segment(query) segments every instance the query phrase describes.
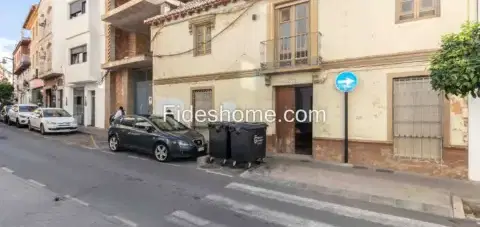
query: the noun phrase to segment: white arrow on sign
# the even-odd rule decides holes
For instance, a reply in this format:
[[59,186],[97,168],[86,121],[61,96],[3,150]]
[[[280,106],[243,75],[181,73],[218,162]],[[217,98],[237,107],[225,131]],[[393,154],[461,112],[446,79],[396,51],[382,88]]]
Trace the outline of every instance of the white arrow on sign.
[[351,84],[355,81],[349,78],[347,78],[343,80],[339,80],[338,83],[341,84],[342,84],[347,87],[350,87],[350,83]]

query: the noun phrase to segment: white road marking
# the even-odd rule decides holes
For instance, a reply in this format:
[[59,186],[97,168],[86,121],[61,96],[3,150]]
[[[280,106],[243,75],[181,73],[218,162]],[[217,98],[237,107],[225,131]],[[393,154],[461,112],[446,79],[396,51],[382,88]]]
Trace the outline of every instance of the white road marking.
[[104,150],[100,150],[99,151],[107,154],[111,154],[113,155],[116,153]]
[[271,199],[317,210],[329,212],[339,215],[357,219],[365,220],[371,222],[388,226],[401,227],[409,226],[410,227],[447,227],[443,225],[416,220],[397,216],[370,211],[352,207],[345,206],[338,204],[320,201],[312,199],[261,188],[238,183],[231,183],[225,187],[253,195]]
[[164,218],[169,222],[179,226],[188,227],[199,227],[186,221],[175,217],[171,215],[169,215]]
[[191,226],[195,227],[198,226],[219,227],[226,227],[225,225],[221,225],[202,218],[191,214],[185,211],[178,210],[174,212],[166,217],[166,220],[178,225],[186,227],[191,227]]
[[224,173],[214,171],[210,170],[203,170],[208,173],[209,173],[223,176],[232,178],[235,176],[231,175]]
[[91,150],[95,150],[97,148],[89,147],[90,146],[81,145],[81,147],[87,149]]
[[126,156],[133,159],[144,160],[144,161],[148,160],[148,159],[136,156],[130,155]]
[[119,216],[111,216],[114,218],[127,225],[132,227],[136,227],[138,225],[134,222]]
[[43,187],[47,186],[39,182],[32,179],[28,179],[30,180],[26,180],[29,182],[36,185],[42,187]]
[[161,164],[168,165],[177,167],[181,167],[181,165],[169,163],[163,163]]
[[319,222],[312,220],[277,211],[272,210],[260,207],[250,204],[239,202],[222,196],[216,195],[208,195],[204,198],[209,202],[215,204],[230,210],[239,214],[246,215],[255,218],[278,225],[282,226],[293,227],[303,226],[314,227],[334,227],[336,226],[325,223]]
[[14,173],[14,171],[6,167],[2,167],[1,169],[6,172],[9,173]]
[[66,198],[71,199],[71,200],[76,202],[80,204],[85,206],[89,206],[89,205],[88,203],[76,198],[72,197],[69,195],[65,195]]

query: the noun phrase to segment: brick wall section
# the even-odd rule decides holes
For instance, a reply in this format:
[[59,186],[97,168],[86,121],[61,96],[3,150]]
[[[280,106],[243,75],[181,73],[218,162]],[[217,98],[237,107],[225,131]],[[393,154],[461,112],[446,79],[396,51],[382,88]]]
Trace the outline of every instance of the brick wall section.
[[[446,147],[443,148],[443,160],[439,163],[434,161],[424,160],[418,160],[399,158],[393,156],[393,144],[385,142],[357,141],[349,141],[349,163],[362,166],[387,169],[406,172],[412,172],[425,175],[445,177],[459,179],[468,179],[468,152],[466,148]],[[343,163],[344,145],[343,140],[337,139],[324,139],[316,138],[312,140],[313,153],[313,157],[318,160],[336,163]],[[279,153],[275,146],[276,135],[267,135],[266,144],[267,142],[267,152]]]
[[123,81],[122,81],[124,74],[123,76],[123,71],[119,71],[115,72],[115,77],[113,77],[115,81],[114,80],[115,86],[115,99],[114,110],[115,110],[120,106],[124,106],[125,104],[123,101],[124,94]]
[[114,27],[112,25],[106,24],[105,27],[105,34],[106,32],[105,39],[105,62],[108,62],[114,59],[114,57],[112,47],[113,42],[112,41],[112,35],[114,31]]
[[143,54],[150,52],[150,38],[148,35],[140,34],[136,34],[136,55]]
[[[349,163],[357,165],[395,170],[412,172],[434,176],[440,176],[461,179],[466,179],[468,174],[468,154],[466,149],[462,148],[444,148],[443,153],[443,161],[439,163],[427,160],[416,160],[399,158],[393,156],[393,145],[390,143],[349,141]],[[319,160],[335,162],[343,162],[343,152],[344,154],[343,140],[321,139],[314,139],[313,142],[314,155],[315,159]]]
[[129,36],[129,41],[128,45],[129,51],[128,49],[129,56],[133,56],[142,55],[148,52],[149,52],[149,43],[150,41],[148,36],[138,33],[130,33]]
[[115,59],[118,60],[122,59],[126,57],[131,56],[129,52],[130,48],[130,33],[126,31],[119,29],[116,28],[114,32],[115,32]]
[[134,33],[129,33],[128,38],[128,55],[131,56],[135,56],[136,54],[137,35]]

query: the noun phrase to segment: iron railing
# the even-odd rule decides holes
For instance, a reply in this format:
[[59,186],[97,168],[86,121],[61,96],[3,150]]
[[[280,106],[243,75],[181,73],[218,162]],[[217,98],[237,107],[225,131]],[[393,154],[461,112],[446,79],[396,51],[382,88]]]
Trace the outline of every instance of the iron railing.
[[31,65],[30,57],[27,55],[23,54],[21,55],[20,55],[19,59],[15,59],[16,63],[15,64],[15,71],[20,70],[18,69],[23,69]]
[[296,67],[315,66],[321,64],[320,49],[321,32],[315,32],[313,33],[307,33],[295,35],[296,36],[282,37],[261,42],[260,47],[261,63],[261,67],[263,70],[267,70],[283,68]]

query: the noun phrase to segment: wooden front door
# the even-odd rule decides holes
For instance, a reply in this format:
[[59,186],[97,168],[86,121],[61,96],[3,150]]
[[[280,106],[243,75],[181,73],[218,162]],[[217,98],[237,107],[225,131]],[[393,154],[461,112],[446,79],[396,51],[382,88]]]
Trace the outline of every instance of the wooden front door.
[[295,153],[295,123],[294,119],[295,103],[295,87],[275,87],[275,101],[276,123],[276,151],[279,153]]

